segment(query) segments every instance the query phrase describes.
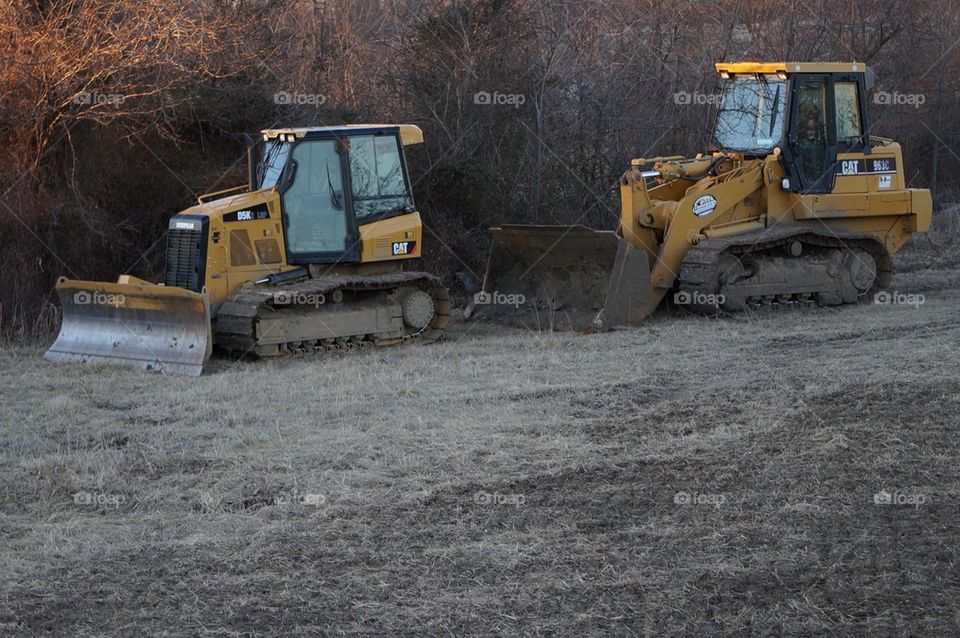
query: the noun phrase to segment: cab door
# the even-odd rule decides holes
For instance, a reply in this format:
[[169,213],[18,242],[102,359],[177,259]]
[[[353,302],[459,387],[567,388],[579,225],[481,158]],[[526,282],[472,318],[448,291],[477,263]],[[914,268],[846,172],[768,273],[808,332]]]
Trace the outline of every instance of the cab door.
[[360,251],[359,237],[352,209],[351,193],[345,186],[349,168],[342,142],[333,138],[302,139],[293,146],[289,163],[280,189],[286,247],[288,262],[294,264],[355,263],[359,261]]
[[817,194],[833,192],[836,175],[845,175],[843,163],[838,159],[838,155],[868,151],[868,140],[864,118],[865,107],[862,83],[855,74],[798,74],[793,76],[790,111],[790,126],[784,156],[794,192]]
[[830,191],[833,178],[830,151],[836,140],[831,134],[829,86],[829,76],[805,74],[795,76],[791,93],[790,126],[788,141],[791,181],[801,193],[822,193]]

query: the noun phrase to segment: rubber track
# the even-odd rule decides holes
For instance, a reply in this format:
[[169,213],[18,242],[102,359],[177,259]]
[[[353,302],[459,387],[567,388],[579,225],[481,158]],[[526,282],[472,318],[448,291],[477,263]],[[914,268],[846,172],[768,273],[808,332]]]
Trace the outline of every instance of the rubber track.
[[[773,227],[762,231],[705,240],[694,246],[683,259],[678,279],[680,291],[688,293],[691,299],[708,299],[707,295],[716,294],[717,271],[721,257],[728,252],[737,256],[762,253],[784,246],[790,241],[799,240],[803,244],[843,250],[853,247],[864,249],[874,255],[878,268],[877,282],[867,295],[887,286],[893,271],[889,253],[873,236],[849,233],[825,234],[805,228],[791,227]],[[698,312],[715,314],[719,309],[712,305],[690,304],[686,308]]]
[[[263,285],[238,290],[221,305],[213,324],[215,342],[222,348],[238,354],[253,353],[257,345],[256,331],[259,318],[264,314],[282,312],[287,306],[274,304],[275,295],[282,292],[292,295],[328,295],[336,290],[363,292],[390,291],[403,286],[416,285],[430,294],[435,303],[435,317],[428,326],[414,333],[393,339],[379,340],[372,335],[362,335],[319,341],[311,347],[300,345],[282,344],[281,351],[287,352],[312,350],[316,352],[343,350],[413,341],[431,343],[440,339],[449,320],[451,308],[448,291],[437,277],[424,272],[391,272],[373,275],[332,275],[273,285]],[[320,305],[315,311],[322,313],[326,305]]]

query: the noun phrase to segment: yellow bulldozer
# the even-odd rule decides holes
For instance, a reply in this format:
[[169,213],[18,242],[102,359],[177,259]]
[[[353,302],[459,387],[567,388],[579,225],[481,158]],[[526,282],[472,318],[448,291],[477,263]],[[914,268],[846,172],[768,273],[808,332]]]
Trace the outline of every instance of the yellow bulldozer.
[[199,197],[198,204],[172,217],[169,222],[164,283],[155,285],[125,274],[115,283],[59,279],[57,287],[63,310],[60,334],[45,356],[48,360],[115,363],[167,373],[200,375],[214,345],[231,353],[269,356],[294,351],[320,351],[438,339],[446,326],[450,312],[449,292],[434,275],[404,268],[405,263],[422,255],[423,243],[421,219],[415,205],[403,147],[424,141],[420,128],[410,125],[351,125],[345,126],[264,130],[260,141],[250,146],[248,184]]
[[860,63],[716,63],[725,84],[713,132],[713,150],[688,159],[681,156],[635,159],[620,181],[621,213],[618,231],[598,231],[579,226],[503,226],[495,229],[482,290],[468,307],[465,316],[501,320],[537,328],[595,330],[640,323],[670,294],[677,305],[702,313],[732,312],[758,305],[834,305],[867,299],[890,282],[892,256],[914,233],[928,230],[933,210],[930,190],[907,188],[900,145],[893,140],[870,135],[866,96],[873,84],[873,72]]

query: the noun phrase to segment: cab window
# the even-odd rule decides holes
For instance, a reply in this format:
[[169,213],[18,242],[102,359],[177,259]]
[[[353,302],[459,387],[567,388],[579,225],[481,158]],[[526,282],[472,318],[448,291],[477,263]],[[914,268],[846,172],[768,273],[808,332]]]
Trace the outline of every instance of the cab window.
[[839,82],[834,85],[836,123],[837,129],[837,142],[842,145],[856,145],[862,141],[862,129],[859,110],[858,90],[856,82]]
[[277,140],[264,146],[261,159],[258,168],[259,184],[259,188],[264,189],[274,188],[278,183],[283,170],[286,165],[289,155],[291,145]]
[[404,171],[399,140],[395,135],[356,135],[350,137],[349,148],[350,167],[354,212],[356,218],[360,221],[413,210],[413,201],[410,195]]
[[780,144],[783,136],[784,110],[786,99],[786,83],[775,75],[761,76],[737,76],[726,84],[715,128],[714,138],[717,146],[725,150],[763,156]]
[[283,201],[288,249],[291,254],[302,255],[321,253],[340,253],[347,249],[348,233],[347,213],[344,205],[340,158],[333,140],[303,141],[292,148],[292,160],[295,164],[292,182],[283,195]]
[[826,162],[828,138],[827,133],[826,86],[823,81],[805,81],[799,86],[796,131],[797,146],[800,172],[805,186],[812,186],[823,178],[826,170]]

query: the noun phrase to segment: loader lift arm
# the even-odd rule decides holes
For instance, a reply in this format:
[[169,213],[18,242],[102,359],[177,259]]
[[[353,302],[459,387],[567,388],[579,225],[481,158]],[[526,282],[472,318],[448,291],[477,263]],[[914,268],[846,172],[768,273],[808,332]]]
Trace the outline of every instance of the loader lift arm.
[[[651,281],[655,296],[658,302],[673,285],[679,273],[681,262],[691,246],[704,238],[702,231],[708,225],[714,226],[736,207],[759,191],[763,185],[763,166],[754,166],[746,170],[737,169],[720,176],[704,189],[691,188],[686,196],[679,201],[666,228],[663,241],[652,265]],[[697,206],[714,206],[705,214],[697,214]]]

